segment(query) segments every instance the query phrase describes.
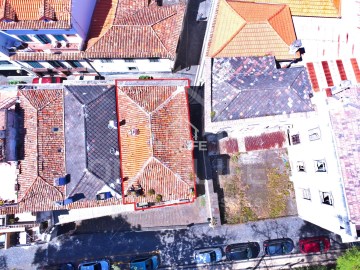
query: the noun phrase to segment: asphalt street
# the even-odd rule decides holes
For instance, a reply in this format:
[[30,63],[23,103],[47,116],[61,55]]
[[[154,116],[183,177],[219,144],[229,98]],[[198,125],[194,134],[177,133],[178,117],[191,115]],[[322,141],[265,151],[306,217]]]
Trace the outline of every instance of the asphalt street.
[[[223,247],[229,244],[238,242],[257,241],[262,245],[263,240],[286,237],[292,238],[296,247],[292,253],[298,253],[298,241],[300,237],[311,236],[328,235],[331,239],[332,249],[338,249],[344,246],[336,235],[304,221],[297,217],[287,217],[274,220],[268,220],[236,225],[226,225],[213,229],[206,225],[195,225],[186,229],[153,231],[106,231],[98,233],[74,234],[64,234],[43,245],[27,247],[15,247],[8,250],[0,250],[0,269],[49,269],[47,266],[70,262],[75,264],[85,260],[91,261],[96,259],[107,258],[124,269],[128,269],[128,262],[132,259],[139,256],[146,256],[153,253],[159,253],[161,260],[161,266],[175,269],[180,265],[184,266],[193,264],[193,251],[198,248],[219,246]],[[259,258],[264,254],[260,253]]]

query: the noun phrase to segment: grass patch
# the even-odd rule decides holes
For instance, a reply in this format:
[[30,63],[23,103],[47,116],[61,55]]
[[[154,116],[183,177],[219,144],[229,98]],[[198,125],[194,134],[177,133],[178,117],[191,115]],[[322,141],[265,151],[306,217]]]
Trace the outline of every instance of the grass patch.
[[268,170],[267,174],[268,178],[267,189],[268,187],[269,197],[268,203],[269,207],[269,217],[272,218],[283,216],[285,215],[287,206],[287,201],[292,189],[293,189],[292,182],[289,181],[289,177],[286,172],[280,173],[278,168],[273,168]]
[[240,168],[236,168],[235,173],[232,177],[227,180],[224,186],[224,193],[226,194],[226,198],[230,201],[228,206],[226,206],[225,219],[226,223],[231,224],[245,223],[251,221],[256,221],[258,218],[256,214],[253,210],[246,196],[246,192],[249,188],[249,186],[245,184],[241,181],[241,173]]

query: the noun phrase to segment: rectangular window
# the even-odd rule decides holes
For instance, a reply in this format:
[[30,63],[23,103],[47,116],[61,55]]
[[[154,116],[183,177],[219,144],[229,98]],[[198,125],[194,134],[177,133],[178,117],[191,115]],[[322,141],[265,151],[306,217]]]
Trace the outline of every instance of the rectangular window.
[[45,35],[35,35],[38,40],[43,44],[47,44],[51,43],[51,40]]
[[44,66],[42,66],[39,62],[35,61],[29,61],[25,63],[29,64],[31,67],[36,68],[44,68]]
[[315,171],[318,172],[324,172],[328,171],[326,169],[326,165],[325,160],[316,160],[314,161],[315,163]]
[[11,65],[11,62],[7,61],[0,61],[0,65]]
[[136,67],[128,67],[128,70],[133,71],[135,71],[139,69]]
[[297,161],[297,168],[298,172],[306,172],[305,167],[305,165],[303,161]]
[[111,59],[100,59],[101,63],[113,63],[113,60]]
[[161,60],[158,58],[150,58],[149,61],[152,62],[158,62]]
[[303,189],[302,191],[303,195],[303,199],[310,200],[311,200],[311,194],[310,189]]
[[32,40],[29,36],[25,35],[18,35],[17,37],[21,40],[25,42],[31,42]]
[[81,63],[78,61],[74,60],[72,61],[67,61],[67,63],[70,63],[68,64],[75,68],[78,67],[83,67]]
[[296,134],[291,136],[292,143],[293,145],[300,144],[300,138],[299,134]]
[[318,128],[313,128],[315,129],[310,129],[309,132],[309,140],[312,141],[320,139],[321,135],[320,137],[320,129]]
[[48,61],[49,64],[56,68],[66,68],[66,66],[62,63],[59,61]]
[[62,35],[53,35],[54,38],[58,41],[67,41],[67,39]]
[[320,195],[322,203],[328,205],[333,205],[333,201],[332,194],[329,192],[320,192]]
[[135,62],[135,60],[130,58],[128,58],[123,60],[125,60],[125,62],[131,63]]

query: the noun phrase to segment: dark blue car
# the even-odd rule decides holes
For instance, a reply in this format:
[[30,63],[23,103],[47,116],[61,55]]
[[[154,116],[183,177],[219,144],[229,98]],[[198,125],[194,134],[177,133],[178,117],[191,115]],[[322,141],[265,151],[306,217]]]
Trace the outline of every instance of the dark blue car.
[[269,256],[283,255],[288,254],[293,250],[294,246],[294,245],[293,241],[289,238],[283,238],[281,239],[273,239],[264,241],[263,245],[265,254]]

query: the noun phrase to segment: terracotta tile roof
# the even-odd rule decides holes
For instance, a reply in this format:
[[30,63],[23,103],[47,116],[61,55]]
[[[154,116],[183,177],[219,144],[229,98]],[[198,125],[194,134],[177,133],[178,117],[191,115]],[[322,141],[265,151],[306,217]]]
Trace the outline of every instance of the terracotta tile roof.
[[86,50],[86,57],[92,58],[101,57],[117,57],[121,58],[130,57],[145,58],[150,57],[175,58],[176,49],[181,31],[185,9],[185,5],[159,6],[153,4],[147,5],[148,1],[139,0],[135,1],[101,0],[97,3],[92,20],[89,37]]
[[[118,100],[118,115],[119,121],[125,120],[125,124],[120,126],[119,131],[121,155],[122,176],[124,183],[123,189],[125,194],[129,186],[141,184],[146,194],[149,189],[154,189],[157,194],[161,194],[164,201],[184,199],[192,199],[190,188],[194,187],[194,179],[192,150],[193,146],[188,119],[187,98],[186,88],[182,86],[140,86],[136,84],[132,86],[117,86]],[[154,196],[145,195],[146,197],[136,197],[128,196],[124,198],[126,203],[144,201],[151,202],[155,201]]]
[[[297,16],[325,17],[340,17],[340,12],[341,0],[255,0],[259,3],[278,4],[284,4],[289,5],[292,15]],[[245,2],[254,2],[254,0],[242,0]]]
[[0,17],[1,15],[0,29],[66,29],[71,28],[71,0],[31,0],[30,4],[28,0],[2,0],[0,3]]
[[357,225],[360,225],[360,182],[359,178],[360,172],[360,167],[359,163],[360,157],[360,124],[359,126],[360,118],[360,87],[353,87],[335,95],[334,96],[335,98],[340,99],[342,104],[339,106],[332,106],[330,112],[331,122],[335,137],[335,141],[343,178],[346,198],[350,214],[350,220]]
[[217,10],[217,14],[212,32],[208,55],[213,58],[218,57],[258,56],[272,55],[279,59],[289,59],[296,58],[298,54],[289,54],[289,46],[296,38],[289,7],[285,5],[276,5],[252,3],[248,3],[240,1],[232,1],[220,0]]
[[[63,176],[65,172],[64,137],[63,100],[62,89],[52,89],[50,90],[19,90],[20,107],[19,111],[23,114],[23,124],[20,128],[23,132],[23,140],[24,158],[19,160],[21,168],[18,177],[18,181],[20,188],[18,195],[19,209],[31,209],[31,211],[42,211],[45,209],[49,210],[53,208],[53,198],[61,199],[64,192],[64,188],[57,188],[53,186],[53,181],[55,177]],[[54,132],[51,128],[59,128]]]

